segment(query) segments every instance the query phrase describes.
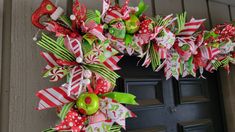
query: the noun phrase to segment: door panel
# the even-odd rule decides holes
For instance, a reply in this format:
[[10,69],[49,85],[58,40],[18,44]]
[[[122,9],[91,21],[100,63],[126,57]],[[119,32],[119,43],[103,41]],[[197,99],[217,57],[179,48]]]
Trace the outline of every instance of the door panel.
[[[161,106],[164,104],[163,99],[162,83],[160,79],[126,79],[125,82],[125,92],[130,93],[136,95],[139,106],[136,108],[145,107]],[[133,107],[135,108],[136,107],[132,106]],[[145,89],[142,88],[144,87]]]
[[207,77],[207,80],[198,78],[182,78],[177,81],[173,79],[166,80],[162,71],[157,73],[153,72],[151,68],[144,68],[140,66],[136,66],[136,62],[138,62],[138,57],[124,57],[119,64],[122,68],[119,72],[122,78],[118,82],[118,90],[122,91],[136,95],[139,106],[128,106],[137,116],[137,118],[127,120],[127,131],[143,131],[147,130],[152,131],[183,132],[223,132],[222,118],[220,106],[218,89],[217,82],[217,78],[216,74],[210,74],[206,73],[203,75]]
[[191,121],[187,122],[182,122],[178,124],[179,128],[179,132],[210,132],[214,131],[213,128],[211,120],[206,119],[204,120]]

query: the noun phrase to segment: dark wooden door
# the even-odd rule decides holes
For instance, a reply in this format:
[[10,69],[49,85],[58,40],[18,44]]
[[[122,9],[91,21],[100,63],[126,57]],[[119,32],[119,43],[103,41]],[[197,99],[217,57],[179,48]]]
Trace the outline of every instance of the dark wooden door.
[[183,78],[178,81],[173,79],[165,80],[163,72],[154,73],[150,67],[146,69],[140,66],[136,66],[138,59],[137,57],[124,57],[119,64],[123,68],[119,72],[122,78],[118,82],[118,90],[133,94],[137,96],[137,101],[139,102],[139,106],[128,106],[132,111],[136,113],[138,117],[134,119],[127,119],[127,131],[134,132],[222,132],[224,131],[222,115],[222,111],[220,103],[220,95],[218,89],[217,78],[216,74],[212,74],[204,75],[208,78],[206,80],[202,79],[194,78]]

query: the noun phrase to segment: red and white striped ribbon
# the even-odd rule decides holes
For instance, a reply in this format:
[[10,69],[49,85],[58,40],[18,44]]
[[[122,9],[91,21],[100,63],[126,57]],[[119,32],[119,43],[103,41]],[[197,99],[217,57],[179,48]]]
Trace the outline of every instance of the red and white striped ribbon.
[[79,66],[76,66],[71,70],[70,75],[71,77],[70,78],[68,88],[68,95],[70,96],[72,94],[76,96],[79,96],[83,90],[82,89],[83,72],[83,68]]
[[74,54],[76,58],[78,57],[83,58],[83,54],[81,44],[79,40],[79,38],[72,38],[68,36],[66,37],[65,38],[65,46],[70,52]]
[[167,56],[167,49],[165,48],[159,48],[158,51],[157,51],[161,59],[165,59]]
[[203,23],[205,20],[205,19],[196,20],[193,18],[189,21],[191,22],[186,23],[184,28],[179,34],[179,36],[190,36],[195,33],[198,29]]
[[215,71],[215,69],[211,62],[208,62],[206,66],[205,65],[205,70],[209,72],[213,72],[214,69]]
[[212,48],[211,51],[212,52],[211,55],[212,55],[211,58],[215,57],[217,55],[221,52],[218,48]]
[[121,56],[113,56],[104,61],[103,64],[109,68],[109,69],[114,70],[119,70],[120,68],[121,67],[117,66],[117,64],[119,61],[123,56],[124,55],[119,55]]
[[40,98],[39,104],[37,108],[37,110],[42,110],[55,107],[61,106],[70,102],[76,101],[74,100],[76,99],[72,96],[68,96],[67,93],[67,89],[64,87],[52,87],[54,88],[49,88],[41,90],[35,95]]
[[167,81],[170,77],[172,77],[171,66],[170,62],[168,61],[170,60],[166,60],[164,71],[164,73]]
[[220,53],[220,50],[218,48],[214,48],[203,46],[201,48],[200,46],[200,51],[202,55],[202,57],[207,58],[205,59],[210,59],[214,57]]
[[48,70],[56,66],[61,66],[57,63],[57,59],[58,60],[60,59],[56,57],[53,53],[41,52],[40,51],[40,55],[46,60],[48,64],[45,68],[47,70]]
[[147,52],[145,58],[144,62],[143,62],[142,66],[147,68],[151,63],[151,59],[149,53],[150,52]]
[[90,33],[98,38],[99,40],[104,41],[107,39],[103,34],[103,26],[102,25],[98,25],[93,28],[94,29],[89,30],[89,34]]
[[102,19],[103,19],[110,6],[111,2],[111,0],[103,0],[103,5],[102,16],[101,14]]
[[109,23],[113,20],[115,19],[122,18],[122,15],[119,8],[117,7],[110,7],[106,13],[105,18],[104,16],[104,21],[105,23]]
[[203,46],[199,48],[201,53],[202,57],[206,59],[210,59],[212,55],[211,54],[211,48],[209,47]]

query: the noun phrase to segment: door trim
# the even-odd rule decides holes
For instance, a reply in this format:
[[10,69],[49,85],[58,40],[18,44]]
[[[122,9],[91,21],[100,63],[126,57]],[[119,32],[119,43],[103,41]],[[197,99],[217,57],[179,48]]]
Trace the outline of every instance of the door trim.
[[228,130],[227,118],[225,112],[226,114],[224,102],[224,97],[222,88],[221,75],[219,71],[216,72],[217,77],[218,87],[219,96],[220,104],[220,109],[222,116],[223,123],[224,131],[227,132]]

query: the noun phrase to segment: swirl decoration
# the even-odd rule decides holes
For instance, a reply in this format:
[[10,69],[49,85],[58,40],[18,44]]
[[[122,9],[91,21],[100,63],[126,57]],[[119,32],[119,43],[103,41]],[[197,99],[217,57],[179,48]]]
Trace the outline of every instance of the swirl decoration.
[[[178,14],[175,18],[172,14],[165,17],[157,16],[154,19],[143,14],[148,6],[141,0],[137,7],[130,7],[128,0],[121,6],[115,5],[109,0],[103,0],[103,9],[102,13],[97,10],[93,11],[88,9],[77,0],[73,4],[72,11],[72,15],[67,16],[62,8],[55,5],[49,0],[43,0],[40,6],[32,15],[32,23],[41,30],[45,31],[45,33],[40,32],[40,39],[36,35],[34,39],[38,45],[47,51],[41,52],[41,56],[48,62],[44,69],[44,77],[50,77],[50,81],[55,82],[67,76],[67,81],[62,85],[57,87],[47,88],[39,91],[37,95],[40,100],[37,109],[42,110],[52,108],[57,108],[57,113],[62,121],[53,128],[48,128],[45,132],[61,131],[84,132],[94,132],[103,131],[116,132],[126,128],[124,119],[137,116],[133,113],[122,104],[137,105],[134,95],[126,93],[113,92],[118,77],[120,76],[113,71],[121,69],[117,64],[124,55],[136,55],[143,60],[142,67],[147,67],[151,66],[154,72],[164,69],[166,80],[172,77],[176,78],[190,76],[197,77],[197,71],[200,71],[198,76],[203,78],[203,71],[212,72],[223,66],[229,73],[229,64],[235,64],[234,39],[235,41],[235,26],[232,24],[224,24],[215,26],[212,30],[208,31],[203,28],[204,19],[193,19],[186,23],[186,13]],[[41,17],[47,18],[44,22],[40,21]]]

